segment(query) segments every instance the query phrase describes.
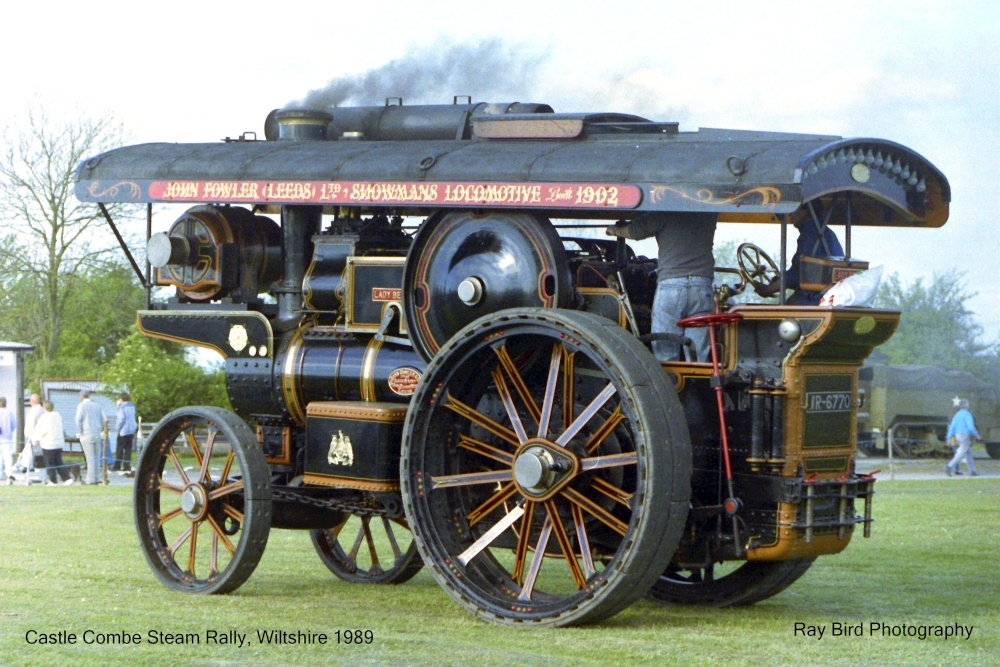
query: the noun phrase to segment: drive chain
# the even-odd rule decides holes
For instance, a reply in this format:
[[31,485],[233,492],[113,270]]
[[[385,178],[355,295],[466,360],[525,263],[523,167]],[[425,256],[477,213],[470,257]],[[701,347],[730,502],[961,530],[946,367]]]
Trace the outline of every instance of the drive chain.
[[368,498],[360,502],[353,502],[337,499],[321,499],[284,490],[272,489],[272,500],[297,503],[340,512],[348,513],[359,517],[372,516],[387,516],[387,511],[377,499]]

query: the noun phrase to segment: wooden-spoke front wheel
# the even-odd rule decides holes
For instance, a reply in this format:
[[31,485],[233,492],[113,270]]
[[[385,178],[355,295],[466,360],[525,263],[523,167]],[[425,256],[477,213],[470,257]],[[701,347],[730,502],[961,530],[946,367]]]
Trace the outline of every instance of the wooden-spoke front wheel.
[[441,585],[458,602],[483,619],[501,623],[570,625],[596,621],[616,613],[647,592],[675,552],[686,520],[690,491],[691,452],[687,427],[673,385],[646,348],[635,337],[608,320],[592,314],[548,309],[511,309],[475,321],[448,342],[430,364],[414,398],[405,428],[401,462],[404,508],[425,562]]
[[322,561],[333,574],[346,581],[361,583],[394,584],[402,583],[412,578],[423,565],[416,547],[405,521],[381,516],[352,516],[339,525],[327,530],[314,530],[310,533],[312,541]]
[[268,469],[253,432],[239,417],[230,412],[215,407],[187,407],[167,415],[152,432],[139,458],[135,487],[135,522],[147,561],[166,587],[181,591],[201,593],[225,593],[236,589],[250,576],[264,552],[270,528],[272,508]]
[[703,568],[683,569],[670,565],[650,590],[648,595],[651,599],[665,603],[722,607],[747,606],[775,595],[802,577],[816,558],[806,558],[783,561],[747,561],[728,562]]

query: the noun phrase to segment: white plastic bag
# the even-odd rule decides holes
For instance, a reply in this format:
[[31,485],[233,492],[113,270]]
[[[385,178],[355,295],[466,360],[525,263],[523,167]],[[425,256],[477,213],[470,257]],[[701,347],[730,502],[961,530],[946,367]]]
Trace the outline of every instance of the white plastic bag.
[[849,306],[870,307],[874,301],[881,278],[883,267],[878,266],[866,271],[850,276],[832,286],[822,297],[819,306],[844,307]]

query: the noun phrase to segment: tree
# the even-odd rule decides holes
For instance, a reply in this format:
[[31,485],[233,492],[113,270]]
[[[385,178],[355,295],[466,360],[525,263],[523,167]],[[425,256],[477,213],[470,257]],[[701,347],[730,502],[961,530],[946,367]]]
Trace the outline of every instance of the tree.
[[[37,354],[26,356],[25,373],[27,383],[35,392],[40,388],[41,380],[47,378],[97,378],[102,365],[108,362],[117,354],[119,341],[129,333],[136,320],[135,311],[144,307],[145,291],[130,268],[120,265],[111,265],[105,270],[89,268],[81,276],[67,276],[72,283],[73,298],[66,303],[59,355],[46,359]],[[0,339],[20,341],[37,341],[44,338],[46,322],[40,286],[33,275],[15,273],[0,292]]]
[[115,391],[128,390],[140,416],[147,420],[157,420],[172,410],[189,405],[213,405],[232,410],[225,387],[224,372],[203,369],[190,363],[184,358],[185,348],[147,337],[134,328],[132,332],[120,342],[118,354],[103,368],[100,378],[107,386]]
[[60,346],[59,358],[68,357],[91,360],[97,365],[106,364],[117,355],[120,341],[130,333],[136,321],[136,311],[145,308],[145,290],[130,267],[115,263],[103,270],[87,269],[74,287],[75,297],[67,304]]
[[996,385],[999,378],[991,376],[996,374],[998,349],[996,344],[991,345],[980,342],[983,330],[965,303],[976,294],[967,292],[964,272],[954,270],[941,274],[935,273],[930,283],[925,286],[923,278],[919,278],[909,285],[904,285],[896,273],[883,280],[876,303],[877,307],[899,310],[902,314],[899,326],[893,337],[879,349],[888,356],[891,364],[919,364],[936,365],[949,369],[970,372]]
[[[21,340],[34,345],[40,362],[49,363],[59,355],[69,305],[78,293],[88,272],[107,270],[113,263],[114,239],[104,227],[104,217],[96,206],[81,203],[74,197],[75,169],[83,159],[120,144],[124,138],[123,126],[108,117],[89,118],[81,115],[68,119],[54,118],[38,105],[27,111],[25,121],[9,128],[5,133],[6,145],[0,156],[0,217],[13,233],[0,248],[0,292],[15,292],[22,297],[31,297],[19,303],[37,303],[30,323],[24,323]],[[121,213],[122,206],[110,209]]]

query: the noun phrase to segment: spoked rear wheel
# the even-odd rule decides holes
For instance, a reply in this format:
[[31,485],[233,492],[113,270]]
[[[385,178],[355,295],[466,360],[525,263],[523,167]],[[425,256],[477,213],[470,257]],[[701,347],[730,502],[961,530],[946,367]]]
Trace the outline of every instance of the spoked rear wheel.
[[756,561],[725,563],[702,568],[685,569],[669,566],[647,594],[651,599],[665,603],[722,607],[747,606],[773,596],[785,589],[805,574],[816,558],[807,558],[783,561]]
[[537,309],[511,309],[473,322],[445,345],[427,369],[407,418],[402,455],[402,489],[407,518],[426,564],[451,597],[486,621],[546,625],[578,625],[611,616],[644,594],[662,572],[677,547],[686,518],[690,491],[691,452],[686,425],[673,385],[647,349],[636,338],[609,320],[587,313]]
[[155,428],[140,456],[137,468],[134,511],[137,530],[147,561],[160,580],[170,589],[199,593],[225,593],[236,589],[250,576],[264,552],[270,528],[272,509],[268,468],[253,432],[236,414],[215,407],[188,407],[169,413]]
[[405,521],[381,516],[351,516],[339,525],[327,530],[314,530],[310,533],[312,541],[322,561],[333,574],[346,581],[361,583],[394,584],[402,583],[413,577],[422,568],[422,562]]

